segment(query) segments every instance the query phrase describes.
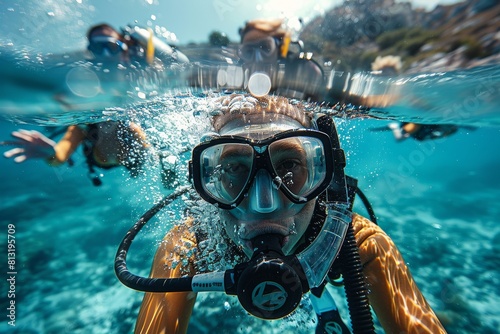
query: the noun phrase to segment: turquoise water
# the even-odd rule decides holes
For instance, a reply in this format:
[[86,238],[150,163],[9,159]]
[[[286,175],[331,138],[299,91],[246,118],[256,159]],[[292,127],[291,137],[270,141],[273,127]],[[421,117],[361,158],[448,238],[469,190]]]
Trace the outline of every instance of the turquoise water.
[[[496,333],[499,328],[498,294],[500,256],[499,250],[500,228],[498,224],[500,189],[500,158],[496,149],[500,143],[499,128],[483,126],[461,130],[453,136],[430,142],[395,142],[390,133],[369,131],[389,122],[385,120],[355,118],[338,120],[342,143],[348,154],[348,172],[359,179],[360,185],[372,203],[381,225],[398,245],[417,282],[434,309],[448,320],[446,326],[450,333]],[[87,170],[80,155],[76,155],[74,167],[50,168],[40,161],[32,161],[19,165],[5,159],[0,160],[2,172],[0,214],[2,218],[2,235],[6,236],[8,223],[15,225],[17,274],[16,279],[16,333],[128,333],[132,331],[142,295],[123,286],[116,279],[112,267],[116,249],[124,233],[138,217],[166,192],[158,182],[158,166],[153,161],[146,175],[131,180],[124,169],[104,172],[103,186],[94,188],[86,176]],[[310,306],[305,301],[300,313],[279,322],[266,323],[246,315],[235,298],[221,295],[201,294],[193,315],[190,333],[278,332],[286,329],[306,333],[313,331]],[[182,202],[164,212],[133,245],[129,261],[131,269],[146,276],[157,244],[182,211]],[[4,138],[13,130],[20,127],[39,128],[2,121],[0,132]],[[174,131],[172,120],[163,122],[148,118],[144,123],[152,125],[155,120]],[[184,119],[201,118],[186,107]],[[175,124],[179,132],[187,131],[179,117]],[[3,321],[1,331],[13,329]],[[6,299],[2,298],[2,309],[6,309]],[[1,247],[7,249],[4,236]]]
[[[445,73],[430,73],[395,79],[363,78],[365,92],[387,91],[402,95],[397,104],[387,108],[340,113],[336,119],[343,147],[348,157],[347,173],[359,179],[359,185],[371,201],[381,226],[398,245],[415,279],[429,302],[442,319],[449,333],[500,333],[500,228],[498,224],[500,189],[500,66]],[[74,167],[49,168],[43,161],[31,161],[20,164],[1,158],[0,207],[2,263],[2,282],[9,278],[7,247],[8,235],[15,235],[15,285],[2,283],[0,333],[132,333],[143,294],[124,287],[115,277],[113,263],[116,250],[125,232],[149,207],[170,191],[161,186],[158,160],[152,157],[144,175],[132,180],[124,168],[102,172],[102,187],[93,187],[87,176],[87,168],[81,154],[76,154]],[[48,66],[50,59],[35,65],[20,58],[21,52],[0,53],[2,77],[0,100],[0,140],[8,139],[10,132],[20,128],[49,131],[42,126],[111,119],[132,119],[141,123],[156,148],[168,147],[183,158],[178,167],[179,184],[186,183],[186,153],[208,127],[208,113],[210,106],[205,98],[169,90],[170,80],[163,81],[152,75],[150,79],[125,84],[115,77],[107,81],[99,81],[104,91],[90,106],[83,104],[76,110],[64,110],[53,98],[54,92],[66,92],[72,103],[83,103],[94,92],[89,84],[79,80],[60,81],[58,76],[66,75],[73,62],[66,59],[66,65]],[[240,307],[236,297],[205,293],[199,295],[188,333],[313,333],[315,324],[310,304],[306,296],[297,312],[283,320],[268,322],[251,317]],[[147,275],[157,244],[173,224],[180,221],[185,204],[178,200],[159,214],[132,245],[128,262],[132,272]],[[456,134],[439,140],[420,142],[410,139],[397,143],[388,131],[373,131],[395,120],[428,123],[453,123],[462,126]],[[333,289],[345,320],[346,307],[341,289]],[[11,299],[15,301],[15,328],[7,323]],[[134,94],[112,95],[105,89],[118,87]],[[78,72],[76,78],[96,79],[87,72]],[[356,211],[366,214],[359,201],[355,205]],[[33,85],[43,79],[52,85]],[[7,297],[13,286],[16,297]],[[98,78],[106,75],[96,69]]]

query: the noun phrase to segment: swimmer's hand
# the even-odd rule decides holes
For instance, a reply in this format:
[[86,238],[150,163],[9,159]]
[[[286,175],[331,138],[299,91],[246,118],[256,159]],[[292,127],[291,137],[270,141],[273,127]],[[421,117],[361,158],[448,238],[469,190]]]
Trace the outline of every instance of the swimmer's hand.
[[12,132],[11,135],[19,140],[12,141],[0,142],[0,145],[18,146],[3,153],[6,158],[13,158],[16,163],[21,163],[28,159],[38,158],[47,159],[55,156],[56,152],[54,148],[56,144],[54,141],[35,130],[22,130]]

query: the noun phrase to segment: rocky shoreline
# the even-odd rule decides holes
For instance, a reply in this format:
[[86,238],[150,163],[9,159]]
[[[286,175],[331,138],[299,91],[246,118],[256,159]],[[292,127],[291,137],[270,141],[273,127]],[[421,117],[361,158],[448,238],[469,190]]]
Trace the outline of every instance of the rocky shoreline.
[[346,0],[343,4],[314,19],[304,27],[301,37],[307,49],[312,51],[319,59],[337,64],[340,70],[357,71],[370,70],[370,64],[378,56],[392,55],[401,57],[403,64],[403,73],[417,73],[433,71],[447,71],[496,64],[500,64],[500,2],[496,0],[469,0],[449,5],[439,5],[430,11],[413,7],[411,3],[392,0]]

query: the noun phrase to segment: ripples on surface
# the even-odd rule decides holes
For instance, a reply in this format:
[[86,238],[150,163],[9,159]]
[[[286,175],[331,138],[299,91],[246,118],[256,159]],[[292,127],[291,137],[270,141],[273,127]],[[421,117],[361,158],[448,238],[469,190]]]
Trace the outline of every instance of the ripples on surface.
[[[0,85],[0,111],[4,117],[17,122],[41,125],[65,125],[77,123],[90,123],[129,117],[146,118],[152,114],[167,113],[197,112],[196,108],[189,109],[189,99],[195,104],[202,103],[203,98],[213,96],[233,90],[243,91],[243,80],[227,80],[239,69],[235,65],[212,62],[201,65],[171,65],[160,68],[150,68],[135,64],[126,68],[121,65],[101,63],[93,64],[82,60],[74,61],[77,55],[28,57],[26,52],[9,53],[4,50],[0,55],[0,71],[4,79]],[[330,103],[324,105],[321,111],[332,113],[340,117],[385,119],[421,123],[448,123],[460,125],[500,126],[500,65],[449,72],[428,73],[397,77],[381,77],[368,72],[353,74],[351,88],[344,96],[375,97],[374,107],[350,105],[334,105]],[[210,80],[212,86],[194,87],[187,84],[194,72],[202,86]],[[174,110],[177,104],[176,100],[182,100],[180,109]],[[313,107],[320,104],[314,102]]]

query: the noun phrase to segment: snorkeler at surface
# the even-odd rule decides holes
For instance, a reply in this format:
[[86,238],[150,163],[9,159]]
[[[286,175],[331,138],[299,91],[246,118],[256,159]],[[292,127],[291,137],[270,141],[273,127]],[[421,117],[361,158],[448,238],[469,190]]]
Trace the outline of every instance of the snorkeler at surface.
[[[246,76],[250,81],[254,73],[264,73],[268,75],[271,82],[270,92],[286,97],[321,102],[324,92],[325,86],[322,67],[311,58],[312,54],[302,51],[302,41],[292,41],[291,31],[285,26],[282,19],[258,19],[247,22],[240,30],[241,43],[239,49],[239,54]],[[299,46],[298,53],[291,52],[291,44]]]
[[[388,129],[392,130],[394,137],[397,141],[401,141],[407,138],[411,137],[419,141],[443,138],[448,136],[458,131],[458,126],[451,124],[421,124],[409,122],[403,122],[399,123],[393,122],[388,125]],[[372,64],[372,69],[376,75],[395,77],[400,74],[402,66],[400,57],[390,56],[383,56],[385,57],[378,56]],[[381,100],[377,103],[382,104]]]
[[411,137],[418,141],[437,139],[443,138],[451,135],[458,131],[458,126],[450,124],[421,124],[408,122],[396,123],[393,122],[388,125],[388,128],[392,130],[394,137],[397,141],[401,141]]
[[45,159],[50,166],[58,166],[68,161],[75,150],[82,144],[83,150],[89,170],[89,175],[94,185],[99,186],[101,182],[94,168],[108,169],[120,166],[124,166],[130,171],[130,175],[134,177],[138,175],[144,162],[146,152],[149,147],[146,137],[140,126],[132,122],[127,125],[119,121],[108,121],[99,123],[84,125],[73,125],[68,127],[64,135],[57,143],[36,130],[21,130],[12,132],[12,136],[18,140],[4,143],[16,147],[3,153],[6,158],[12,158],[16,163],[21,163],[29,159]]
[[[342,274],[348,298],[368,298],[382,326],[387,333],[446,333],[441,324],[418,288],[397,248],[387,234],[378,226],[360,215],[350,212],[344,174],[345,158],[339,144],[332,117],[306,113],[301,105],[292,105],[286,98],[265,96],[259,98],[236,94],[220,98],[217,102],[218,113],[212,118],[213,131],[193,151],[190,171],[195,189],[204,200],[217,206],[220,218],[212,222],[220,225],[227,248],[222,256],[227,261],[240,262],[246,257],[251,259],[249,263],[237,265],[227,278],[238,280],[238,298],[247,311],[262,318],[272,319],[281,318],[294,310],[299,302],[294,302],[289,313],[281,313],[281,308],[290,307],[288,298],[295,293],[296,285],[286,293],[266,291],[272,284],[275,288],[284,277],[291,280],[293,268],[302,268],[299,275],[301,284],[311,290],[311,301],[318,316],[318,332],[324,332],[326,324],[337,326],[338,332],[347,333],[348,329],[341,321],[332,298],[325,288],[326,282],[337,279]],[[154,278],[178,278],[193,275],[193,286],[212,286],[214,281],[201,281],[209,284],[194,284],[194,277],[208,270],[206,264],[220,259],[200,258],[204,252],[199,247],[207,237],[207,229],[217,229],[213,226],[205,226],[200,219],[191,217],[167,233],[156,253],[150,275]],[[159,293],[147,292],[144,297],[134,333],[186,333],[196,298],[196,292],[173,292]],[[365,320],[361,326],[351,313],[354,332],[373,332],[373,323]],[[352,272],[357,270],[355,294],[349,294],[348,286],[352,288]],[[363,304],[364,311],[371,318],[369,306],[356,299],[355,304]],[[120,264],[114,267],[120,277],[124,270]],[[224,284],[230,290],[232,284],[224,277]],[[286,262],[291,256],[299,262]],[[134,284],[141,282],[133,278]]]

